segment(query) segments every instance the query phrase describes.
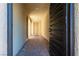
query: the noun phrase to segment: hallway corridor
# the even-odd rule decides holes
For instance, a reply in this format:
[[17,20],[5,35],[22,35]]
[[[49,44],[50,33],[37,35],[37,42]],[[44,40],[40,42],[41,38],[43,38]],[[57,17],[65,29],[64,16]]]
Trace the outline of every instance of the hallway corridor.
[[25,44],[22,49],[21,49],[17,55],[18,56],[49,56],[48,45],[48,41],[42,37],[40,36],[32,36]]

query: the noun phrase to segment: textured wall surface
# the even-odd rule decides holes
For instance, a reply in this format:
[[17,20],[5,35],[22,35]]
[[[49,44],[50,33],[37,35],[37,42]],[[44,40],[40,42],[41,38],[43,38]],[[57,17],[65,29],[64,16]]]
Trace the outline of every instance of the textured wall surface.
[[65,4],[50,4],[50,24],[49,22],[50,28],[49,26],[50,31],[49,29],[50,35],[49,48],[50,55],[54,55],[61,56],[66,54],[65,51],[66,51],[65,48],[66,50],[65,46],[66,48],[65,41],[66,40],[65,33],[65,28],[66,30],[65,25],[65,14],[66,16],[65,12],[66,14],[65,9]]
[[7,4],[4,4],[0,3],[0,55],[7,55]]

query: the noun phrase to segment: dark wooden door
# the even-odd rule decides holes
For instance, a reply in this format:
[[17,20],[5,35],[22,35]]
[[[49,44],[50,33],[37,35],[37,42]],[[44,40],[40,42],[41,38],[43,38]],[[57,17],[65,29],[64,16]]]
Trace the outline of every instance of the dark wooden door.
[[66,54],[66,4],[62,3],[61,4],[59,3],[56,4],[52,3],[51,2],[50,6],[49,10],[50,8],[50,14],[49,12],[50,17],[48,18],[50,18],[49,23],[50,21],[49,25],[50,23],[49,31],[50,35],[49,48],[49,52],[51,56],[65,56]]

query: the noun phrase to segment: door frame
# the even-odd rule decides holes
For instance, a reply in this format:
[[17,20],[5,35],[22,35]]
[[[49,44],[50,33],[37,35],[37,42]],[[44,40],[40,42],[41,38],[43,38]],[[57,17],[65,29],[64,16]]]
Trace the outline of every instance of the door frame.
[[74,47],[75,43],[74,45],[75,40],[74,33],[75,35],[74,30],[74,4],[72,2],[70,5],[70,56],[74,56],[75,54],[74,55],[75,45]]
[[74,31],[74,4],[72,3],[69,4],[68,2],[66,5],[66,56],[74,56],[74,54],[75,50],[74,52],[75,48],[74,50],[75,46],[74,48],[75,43],[73,42],[75,42]]
[[70,4],[67,3],[66,6],[66,56],[69,56],[70,54],[70,25],[69,27],[70,23]]
[[7,6],[7,54],[8,56],[12,56],[13,54],[13,4],[12,3],[8,3]]

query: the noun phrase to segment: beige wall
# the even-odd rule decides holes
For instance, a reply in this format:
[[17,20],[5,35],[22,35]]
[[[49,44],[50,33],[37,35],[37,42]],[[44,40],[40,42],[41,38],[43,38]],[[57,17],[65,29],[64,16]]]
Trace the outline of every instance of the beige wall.
[[[33,23],[35,22],[35,21],[39,23],[39,27],[38,25],[39,29],[38,32],[36,33],[38,33],[45,38],[49,40],[49,4],[26,4],[26,11],[27,9],[26,14],[28,11],[28,16],[37,16],[34,18],[35,17],[30,17]],[[28,28],[28,31],[29,33],[28,33],[30,37],[30,33],[31,34],[33,29],[32,30],[32,26],[30,31]],[[29,27],[30,29],[30,25],[28,25]],[[39,17],[39,18],[38,19],[38,17]],[[33,25],[33,27],[34,27],[34,26]],[[36,27],[35,26],[35,28],[36,28]]]
[[42,36],[44,36],[48,41],[49,39],[49,18],[48,14],[44,17],[42,17],[41,24],[41,32]]
[[[36,15],[37,18],[39,16],[40,17],[40,19],[38,18],[36,19],[36,21],[35,21],[35,18],[31,18],[31,22],[30,19],[28,19],[28,34],[29,34],[29,37],[33,35],[40,35],[49,40],[49,10],[47,12],[44,12],[44,14],[39,14],[39,15],[38,14],[34,14],[34,15]],[[33,14],[32,14],[33,15]],[[32,27],[33,26],[33,27]]]
[[24,8],[22,4],[13,4],[13,55],[16,55],[22,47],[26,41],[27,36],[26,31],[26,18]]

